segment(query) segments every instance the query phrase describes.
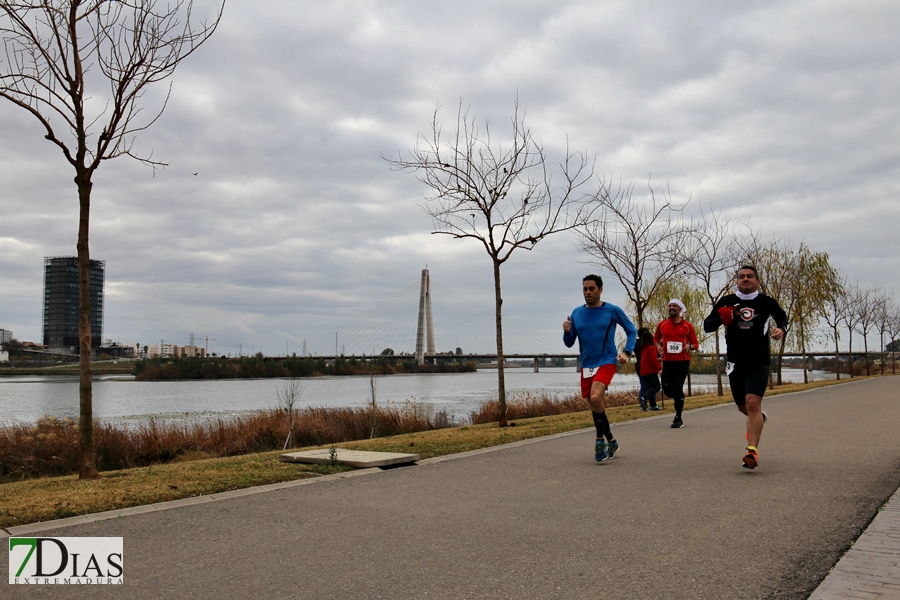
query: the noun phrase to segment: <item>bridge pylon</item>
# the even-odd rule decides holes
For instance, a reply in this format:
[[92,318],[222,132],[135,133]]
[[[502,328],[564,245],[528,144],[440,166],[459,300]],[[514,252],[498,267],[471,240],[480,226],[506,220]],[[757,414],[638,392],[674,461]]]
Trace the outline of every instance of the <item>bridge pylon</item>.
[[430,291],[430,276],[427,268],[422,270],[418,316],[418,321],[416,341],[416,353],[415,353],[417,364],[421,365],[425,364],[425,355],[434,356],[435,350],[432,310]]

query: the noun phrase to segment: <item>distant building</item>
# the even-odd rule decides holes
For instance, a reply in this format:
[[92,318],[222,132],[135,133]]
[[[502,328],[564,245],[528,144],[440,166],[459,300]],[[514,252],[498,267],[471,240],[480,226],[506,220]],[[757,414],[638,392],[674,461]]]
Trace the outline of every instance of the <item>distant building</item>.
[[135,357],[135,347],[131,345],[123,345],[111,340],[105,340],[102,346],[97,351],[97,356],[104,355],[109,357],[124,358],[131,358]]
[[[79,352],[78,328],[79,324],[79,285],[77,257],[45,257],[44,264],[43,346],[55,351]],[[91,348],[100,348],[102,339],[105,268],[105,261],[91,260],[89,272],[90,281],[91,327]]]
[[173,345],[169,344],[150,344],[145,346],[147,349],[145,353],[139,354],[139,356],[145,356],[149,358],[155,357],[168,358],[173,355]]
[[0,329],[0,344],[10,341],[13,337],[13,332],[5,329]]
[[173,356],[180,358],[195,357],[206,358],[206,352],[205,348],[192,345],[187,346],[173,346],[172,351]]

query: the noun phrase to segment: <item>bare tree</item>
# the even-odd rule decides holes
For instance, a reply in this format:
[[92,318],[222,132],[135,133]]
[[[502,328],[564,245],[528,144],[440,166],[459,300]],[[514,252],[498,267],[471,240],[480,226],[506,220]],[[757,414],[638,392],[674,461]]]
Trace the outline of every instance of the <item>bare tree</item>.
[[863,337],[865,366],[867,376],[871,376],[871,366],[869,362],[868,345],[868,335],[875,327],[878,311],[878,305],[877,298],[881,292],[881,288],[877,286],[865,289],[857,288],[857,294],[854,299],[853,310],[857,318],[857,330]]
[[840,372],[841,366],[839,346],[840,334],[839,327],[846,317],[847,305],[846,278],[840,276],[835,285],[826,296],[825,301],[826,306],[822,316],[831,331],[831,335],[835,345],[835,365],[836,379],[840,380]]
[[127,155],[155,168],[165,164],[133,151],[134,136],[154,123],[165,107],[165,101],[157,112],[145,117],[139,102],[150,85],[170,77],[177,65],[212,35],[220,21],[223,5],[211,21],[195,22],[192,18],[193,0],[172,0],[164,5],[156,0],[0,0],[0,32],[6,49],[0,72],[0,95],[38,119],[48,140],[57,146],[74,170],[80,210],[77,247],[79,271],[80,427],[81,456],[80,478],[97,478],[92,422],[91,345],[89,264],[89,219],[93,175],[103,161]]
[[896,352],[900,343],[897,336],[900,335],[900,309],[896,304],[891,303],[889,310],[888,326],[887,330],[890,341],[888,345],[891,355],[891,370],[892,374],[896,373]]
[[875,308],[875,328],[878,330],[881,349],[880,352],[880,369],[882,376],[885,372],[885,335],[889,332],[890,328],[891,314],[893,307],[894,293],[881,292],[876,295],[874,299]]
[[[690,240],[686,252],[687,256],[686,269],[696,279],[700,282],[705,292],[711,308],[726,294],[732,286],[737,270],[738,264],[736,239],[728,217],[723,217],[721,210],[704,212],[701,205],[701,221]],[[720,345],[719,330],[714,331],[716,361],[717,391],[718,397],[724,394],[720,356],[721,352]]]
[[686,244],[692,229],[682,221],[681,216],[685,204],[679,205],[674,202],[668,189],[664,190],[659,198],[648,180],[649,197],[646,202],[634,198],[634,183],[622,187],[621,183],[614,189],[610,182],[601,181],[601,189],[595,200],[601,218],[579,227],[581,249],[593,257],[600,266],[612,272],[623,286],[637,317],[637,327],[644,327],[644,312],[649,302],[669,279],[682,271],[687,259],[681,248]]
[[559,169],[561,183],[556,187],[545,150],[525,124],[524,112],[516,101],[510,122],[512,130],[505,143],[492,140],[490,120],[485,120],[482,130],[460,101],[455,132],[445,139],[442,134],[442,124],[438,120],[439,107],[434,111],[430,135],[420,135],[408,159],[389,160],[392,170],[413,172],[430,190],[421,208],[433,219],[433,234],[448,235],[457,239],[473,239],[482,245],[492,261],[494,282],[496,341],[498,366],[499,426],[507,426],[502,325],[501,267],[516,249],[532,250],[539,241],[552,234],[584,225],[591,215],[587,202],[597,193],[586,191],[594,178],[593,165],[583,153],[567,150]]
[[844,303],[841,314],[841,320],[848,330],[848,343],[849,365],[850,377],[854,378],[853,365],[853,357],[852,348],[853,332],[856,331],[859,323],[859,314],[857,310],[857,303],[865,296],[865,291],[860,288],[858,281],[855,281],[851,284],[845,283]]
[[276,389],[278,401],[278,409],[286,415],[288,423],[288,433],[284,444],[283,449],[287,449],[292,441],[294,419],[296,412],[296,405],[305,389],[298,378],[292,378],[282,384],[281,388]]

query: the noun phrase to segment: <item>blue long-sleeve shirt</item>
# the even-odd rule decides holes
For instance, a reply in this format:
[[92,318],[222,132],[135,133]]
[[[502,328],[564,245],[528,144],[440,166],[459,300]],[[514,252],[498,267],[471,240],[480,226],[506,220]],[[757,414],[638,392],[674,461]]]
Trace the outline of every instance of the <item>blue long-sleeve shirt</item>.
[[571,325],[568,333],[564,332],[563,341],[567,347],[572,347],[577,337],[579,342],[580,364],[581,368],[592,368],[608,364],[616,364],[618,352],[615,341],[615,325],[621,326],[628,337],[624,349],[626,353],[633,353],[636,339],[636,328],[621,308],[604,301],[601,305],[592,308],[582,305],[575,309],[570,316]]

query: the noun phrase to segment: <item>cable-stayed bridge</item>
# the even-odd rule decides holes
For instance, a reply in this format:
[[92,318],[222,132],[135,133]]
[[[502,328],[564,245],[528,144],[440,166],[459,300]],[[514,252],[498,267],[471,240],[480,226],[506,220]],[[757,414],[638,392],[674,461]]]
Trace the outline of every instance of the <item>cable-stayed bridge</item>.
[[[304,355],[330,359],[341,356],[345,357],[368,358],[387,352],[396,357],[414,357],[419,364],[449,357],[474,360],[496,358],[495,310],[478,304],[448,288],[431,281],[428,269],[423,269],[420,281],[413,283],[359,316],[308,345],[304,349]],[[566,352],[560,337],[549,339],[505,318],[503,322],[504,359],[554,357],[575,358],[577,354]]]

